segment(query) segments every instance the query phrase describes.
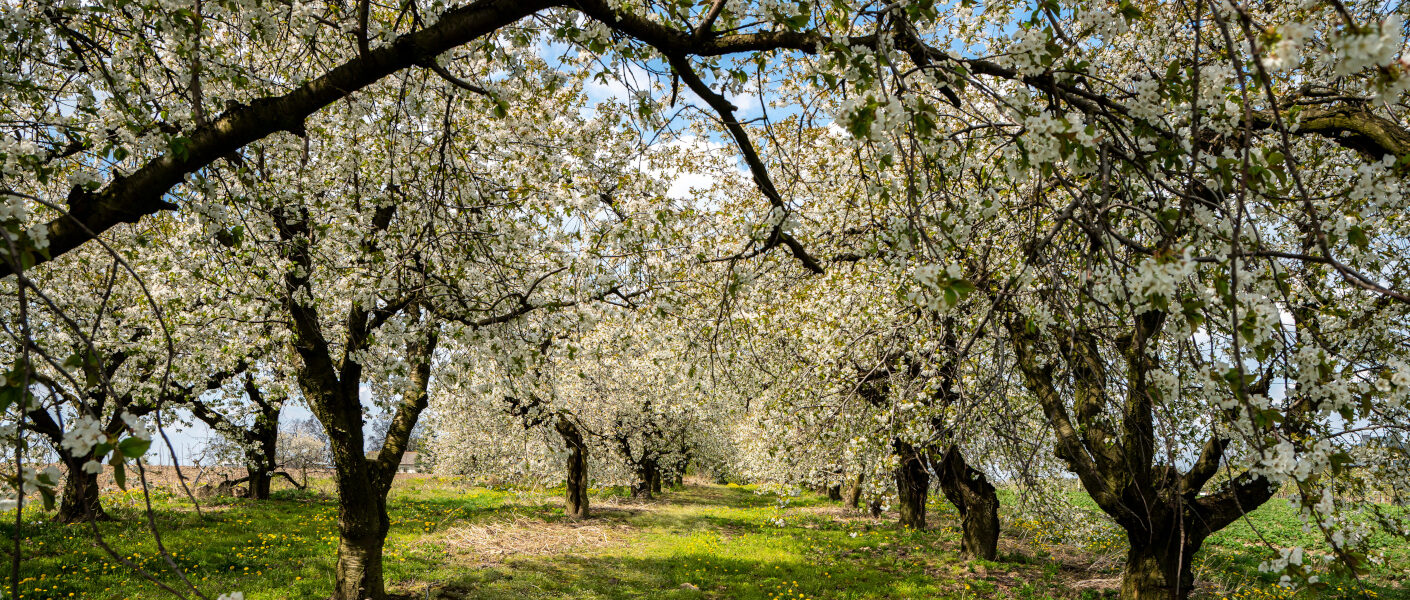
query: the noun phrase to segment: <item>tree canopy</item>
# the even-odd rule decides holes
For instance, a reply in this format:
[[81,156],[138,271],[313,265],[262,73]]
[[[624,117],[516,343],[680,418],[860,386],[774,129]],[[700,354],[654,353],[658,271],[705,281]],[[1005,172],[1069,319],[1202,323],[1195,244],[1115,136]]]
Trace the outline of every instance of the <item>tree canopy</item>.
[[[1129,543],[1122,599],[1186,598],[1202,542],[1280,493],[1291,493],[1333,551],[1321,556],[1283,548],[1266,562],[1293,586],[1319,586],[1319,572],[1355,573],[1375,558],[1362,543],[1373,530],[1410,538],[1410,521],[1375,501],[1410,495],[1405,423],[1410,422],[1410,228],[1404,184],[1410,165],[1406,7],[1374,2],[1077,1],[557,1],[21,0],[0,5],[0,288],[3,436],[14,452],[5,492],[20,509],[33,491],[69,522],[104,518],[95,474],[108,463],[123,486],[176,422],[201,420],[243,449],[252,488],[267,489],[281,463],[278,425],[284,405],[306,405],[322,426],[340,502],[334,598],[385,598],[381,552],[390,526],[385,499],[414,436],[440,472],[568,484],[568,514],[587,519],[587,482],[630,485],[642,497],[692,470],[789,489],[849,489],[851,503],[897,508],[903,525],[923,528],[932,485],[962,513],[966,554],[993,559],[999,529],[996,486],[1013,488],[1025,511],[1070,511],[1062,489],[1075,480]],[[176,596],[221,597],[188,581]]]

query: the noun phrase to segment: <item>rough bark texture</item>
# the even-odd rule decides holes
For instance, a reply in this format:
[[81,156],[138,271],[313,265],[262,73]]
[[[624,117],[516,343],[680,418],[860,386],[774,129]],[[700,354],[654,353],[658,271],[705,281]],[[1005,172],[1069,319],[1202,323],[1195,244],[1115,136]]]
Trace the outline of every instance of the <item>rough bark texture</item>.
[[248,477],[247,484],[249,492],[248,497],[252,499],[261,500],[265,500],[269,499],[271,491],[273,477],[273,473],[270,468],[261,463],[255,463],[247,461],[247,465]]
[[84,472],[82,466],[85,461],[66,458],[62,460],[66,472],[66,478],[58,510],[54,518],[56,522],[71,523],[114,520],[106,513],[101,504],[99,494],[98,475]]
[[249,478],[249,497],[258,500],[269,499],[273,477],[277,468],[277,447],[279,410],[275,408],[271,414],[262,414],[256,418],[254,427],[247,431],[247,443],[251,443],[246,452],[246,461]]
[[828,499],[834,501],[842,501],[842,486],[839,484],[835,484],[827,487],[826,492]]
[[[1058,457],[1066,462],[1095,502],[1123,528],[1131,548],[1120,594],[1124,600],[1181,600],[1189,596],[1194,581],[1190,563],[1203,540],[1269,500],[1277,489],[1266,480],[1248,471],[1237,474],[1212,492],[1200,493],[1219,469],[1229,440],[1211,436],[1193,465],[1185,472],[1156,461],[1153,415],[1155,405],[1146,380],[1158,361],[1148,349],[1163,326],[1164,314],[1153,311],[1138,315],[1127,331],[1107,338],[1114,341],[1104,349],[1097,334],[1079,327],[1056,340],[1058,361],[1052,361],[1052,346],[1044,346],[1037,332],[1020,319],[1009,320],[1008,327],[1025,384],[1037,399],[1053,429]],[[1294,396],[1279,426],[1287,434],[1296,433],[1313,400]],[[1111,385],[1108,366],[1114,359],[1124,362],[1121,385]],[[1267,394],[1270,376],[1239,391],[1244,394]],[[1119,406],[1120,414],[1112,415],[1110,406]],[[1058,382],[1072,388],[1059,391]],[[1059,364],[1067,366],[1065,372],[1057,372]]]
[[847,493],[846,504],[849,508],[856,509],[860,509],[860,501],[864,478],[864,474],[858,474],[853,483],[848,489]]
[[1194,578],[1191,564],[1195,553],[1202,544],[1202,538],[1181,535],[1180,530],[1167,526],[1165,531],[1149,540],[1155,544],[1133,541],[1127,555],[1127,564],[1120,591],[1120,600],[1168,600],[1172,598],[1187,598],[1194,587]]
[[565,416],[560,415],[555,424],[555,428],[563,438],[568,449],[566,497],[565,513],[568,517],[581,519],[589,517],[588,482],[586,446],[576,425]]
[[386,597],[383,574],[382,558],[385,539],[389,526],[383,493],[362,495],[345,493],[340,489],[340,504],[339,523],[340,537],[336,567],[336,586],[334,598],[338,600],[358,600],[369,599],[380,600]]
[[928,470],[913,446],[907,442],[896,441],[893,445],[900,461],[895,473],[898,495],[899,524],[905,527],[924,529],[926,524],[926,508],[930,479]]
[[653,484],[658,483],[659,479],[654,459],[644,458],[637,463],[635,470],[636,480],[633,484],[631,494],[633,498],[649,500],[653,498],[653,491],[660,491]]
[[970,467],[966,462],[957,446],[951,444],[939,459],[933,459],[939,486],[946,497],[960,512],[962,524],[961,556],[995,561],[997,550],[1000,527],[998,513],[999,501],[994,488],[983,473]]

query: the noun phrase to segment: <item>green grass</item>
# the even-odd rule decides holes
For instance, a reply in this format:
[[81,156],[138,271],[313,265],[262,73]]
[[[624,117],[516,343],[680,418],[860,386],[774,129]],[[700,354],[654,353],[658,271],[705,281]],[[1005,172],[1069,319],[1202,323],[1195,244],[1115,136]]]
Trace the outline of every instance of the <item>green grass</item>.
[[[933,527],[923,531],[900,529],[891,521],[844,515],[836,504],[814,495],[785,501],[744,486],[697,486],[666,493],[663,500],[644,506],[605,507],[604,498],[621,495],[623,490],[602,490],[594,496],[597,517],[583,523],[567,523],[552,493],[467,488],[445,479],[428,478],[398,482],[389,502],[392,526],[386,552],[386,577],[392,591],[421,599],[429,585],[433,597],[529,600],[556,598],[736,598],[745,600],[907,598],[1036,600],[1085,597],[1070,587],[1076,580],[1118,577],[1116,571],[1090,572],[1071,564],[1083,541],[1062,545],[1051,536],[1033,535],[1005,543],[1001,562],[960,561],[953,509],[939,500],[931,505]],[[242,590],[248,599],[327,598],[336,545],[335,504],[327,495],[286,492],[264,503],[231,498],[205,507],[199,517],[187,500],[156,492],[153,498],[162,541],[192,582],[207,595]],[[90,526],[51,524],[45,514],[29,513],[24,524],[23,598],[164,598],[159,588],[95,547]],[[1243,599],[1283,598],[1273,576],[1256,572],[1268,553],[1245,522],[1213,537],[1201,554],[1200,574],[1216,596]],[[96,526],[109,545],[168,585],[180,584],[146,532],[139,494],[107,495],[105,505],[121,520]],[[1278,545],[1314,545],[1287,504],[1275,501],[1251,516],[1252,526]],[[464,544],[463,531],[494,524],[502,528],[530,528],[547,537],[515,553],[492,553]],[[1395,582],[1405,580],[1410,561],[1405,548],[1388,546],[1388,560],[1366,579],[1380,599],[1410,598]],[[1306,592],[1299,597],[1354,598],[1346,581],[1335,581],[1327,593]],[[1120,552],[1105,538],[1092,551]],[[587,532],[592,541],[569,548]],[[0,533],[12,536],[12,521]]]

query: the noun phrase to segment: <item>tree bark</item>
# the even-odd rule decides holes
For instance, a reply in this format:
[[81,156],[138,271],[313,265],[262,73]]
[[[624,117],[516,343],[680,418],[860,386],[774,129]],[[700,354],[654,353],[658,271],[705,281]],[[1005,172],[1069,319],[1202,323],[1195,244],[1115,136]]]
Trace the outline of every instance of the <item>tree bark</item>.
[[61,457],[67,473],[59,508],[54,520],[63,523],[74,523],[94,521],[109,521],[115,519],[106,513],[101,504],[99,494],[98,475],[85,472],[81,467],[86,460]]
[[662,479],[661,470],[654,460],[652,463],[653,467],[651,471],[650,480],[652,493],[662,493]]
[[648,458],[643,458],[637,465],[635,469],[636,473],[636,480],[633,485],[631,494],[632,498],[649,500],[653,498],[653,481],[655,481],[655,472],[654,461]]
[[588,483],[586,453],[586,447],[576,425],[565,417],[560,415],[555,424],[555,428],[563,438],[568,449],[566,503],[565,511],[568,517],[582,519],[589,517]]
[[249,497],[258,500],[267,500],[270,496],[272,482],[276,465],[276,459],[277,429],[271,430],[268,435],[257,429],[261,419],[257,419],[256,424],[257,431],[252,432],[258,439],[258,446],[246,449],[245,455],[248,480]]
[[1194,586],[1194,578],[1191,564],[1195,553],[1202,544],[1202,540],[1189,535],[1182,535],[1178,528],[1165,524],[1149,540],[1140,540],[1133,536],[1128,536],[1131,542],[1119,596],[1120,600],[1183,600],[1188,598]]
[[279,418],[283,402],[267,402],[262,393],[251,378],[246,377],[246,389],[251,398],[256,401],[260,409],[253,426],[247,433],[248,441],[253,447],[247,453],[248,465],[261,467],[258,473],[251,472],[250,497],[259,500],[269,499],[271,483],[278,465],[277,450]]
[[248,464],[247,468],[249,475],[247,484],[249,492],[248,497],[252,499],[261,500],[267,500],[270,496],[273,473],[261,464]]
[[[1007,325],[1026,387],[1035,395],[1053,429],[1058,457],[1066,462],[1093,500],[1124,529],[1130,546],[1120,596],[1124,600],[1181,600],[1188,597],[1193,587],[1192,558],[1205,539],[1271,499],[1277,487],[1250,471],[1241,472],[1210,493],[1200,493],[1220,468],[1229,439],[1209,437],[1196,462],[1186,472],[1154,461],[1154,399],[1148,390],[1148,376],[1157,363],[1147,350],[1164,323],[1165,313],[1153,311],[1137,315],[1130,330],[1117,337],[1116,349],[1125,360],[1124,399],[1108,388],[1110,375],[1096,335],[1080,328],[1055,341],[1068,372],[1060,377],[1036,334],[1022,320],[1010,319]],[[1304,414],[1314,405],[1311,397],[1294,395],[1279,427],[1285,435],[1305,434]],[[1107,407],[1114,401],[1123,401],[1119,430],[1114,427]],[[1272,378],[1265,377],[1240,392],[1266,394]],[[1057,381],[1072,381],[1071,411]]]
[[898,496],[899,523],[904,527],[923,529],[926,524],[926,504],[929,486],[929,474],[924,463],[912,445],[898,440],[892,444],[900,460],[900,464],[895,471]]
[[385,492],[364,494],[351,493],[340,486],[340,509],[339,520],[340,538],[337,558],[335,600],[360,600],[367,599],[380,600],[386,597],[382,563],[383,547],[390,524],[385,509]]
[[842,486],[839,484],[834,484],[827,487],[826,491],[828,499],[834,501],[842,501]]
[[932,458],[940,487],[945,496],[960,512],[962,523],[961,556],[993,560],[997,559],[997,549],[1000,527],[998,515],[999,501],[994,488],[983,473],[968,466],[957,445],[950,445],[940,459]]
[[849,488],[847,493],[846,504],[849,508],[856,509],[860,509],[860,500],[864,478],[864,474],[858,474],[853,483]]

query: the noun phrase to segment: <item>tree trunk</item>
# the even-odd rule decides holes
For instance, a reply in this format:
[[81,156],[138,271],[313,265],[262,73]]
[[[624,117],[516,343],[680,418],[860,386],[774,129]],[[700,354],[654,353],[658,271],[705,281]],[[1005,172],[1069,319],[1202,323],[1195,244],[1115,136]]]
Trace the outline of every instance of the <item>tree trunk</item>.
[[653,463],[653,467],[651,471],[650,481],[651,483],[651,489],[653,493],[662,493],[662,477],[660,468]]
[[54,520],[63,523],[75,523],[93,521],[109,521],[114,519],[106,513],[101,504],[99,494],[98,475],[86,472],[81,468],[86,460],[63,457],[62,461],[67,473],[59,508]]
[[260,400],[261,412],[256,418],[249,435],[252,446],[246,453],[248,466],[257,468],[249,471],[249,497],[258,500],[269,499],[271,483],[278,465],[277,454],[278,424],[282,403],[272,404],[264,402],[252,380],[247,380],[247,388],[251,396]]
[[995,560],[997,556],[997,546],[1000,527],[998,517],[999,501],[994,488],[983,473],[968,466],[957,445],[950,445],[938,461],[933,458],[939,486],[946,497],[959,511],[962,521],[962,535],[961,556]]
[[382,567],[383,549],[386,531],[360,537],[350,537],[345,533],[340,539],[336,568],[337,584],[334,600],[382,600],[386,597]]
[[858,474],[853,483],[848,490],[846,504],[849,508],[856,509],[860,509],[860,500],[864,478],[864,474]]
[[655,472],[654,463],[649,459],[644,458],[636,465],[636,480],[633,484],[631,494],[632,498],[649,500],[653,498],[653,481],[655,478]]
[[684,486],[684,476],[688,469],[690,459],[687,455],[685,458],[676,462],[674,466],[674,470],[672,475],[667,482],[669,486],[676,487]]
[[247,483],[249,491],[248,497],[257,500],[265,500],[269,498],[273,475],[274,466],[269,456],[264,455],[260,449],[246,450]]
[[842,501],[842,489],[840,484],[834,484],[827,487],[826,491],[828,499],[834,501]]
[[1178,530],[1166,526],[1165,531],[1159,531],[1150,539],[1135,540],[1138,536],[1128,535],[1132,542],[1128,555],[1119,596],[1120,600],[1186,600],[1193,589],[1194,580],[1191,562],[1203,540],[1182,539]]
[[924,463],[912,445],[906,442],[896,441],[894,447],[901,462],[895,472],[898,494],[899,523],[904,527],[923,529],[926,523],[926,505],[930,477]]
[[878,500],[872,500],[868,505],[870,513],[873,518],[878,518],[883,514],[881,502]]
[[566,513],[568,517],[581,519],[589,517],[589,504],[587,492],[588,485],[586,449],[580,433],[575,424],[561,415],[555,424],[557,430],[563,438],[569,451],[567,466]]
[[[333,600],[385,600],[386,594],[383,576],[383,549],[390,524],[386,509],[386,497],[390,487],[391,476],[377,477],[370,462],[353,454],[343,457],[334,473],[339,503],[339,542],[336,569],[336,580]],[[348,458],[361,461],[353,464]]]

